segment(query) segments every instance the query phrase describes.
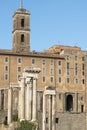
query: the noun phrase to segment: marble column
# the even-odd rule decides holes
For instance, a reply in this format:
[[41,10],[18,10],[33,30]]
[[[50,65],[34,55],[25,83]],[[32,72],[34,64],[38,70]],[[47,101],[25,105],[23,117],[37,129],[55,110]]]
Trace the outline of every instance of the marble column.
[[56,96],[54,95],[52,95],[52,130],[55,130],[55,110],[56,100]]
[[63,112],[66,112],[66,94],[64,92],[63,97]]
[[46,101],[45,94],[43,94],[43,118],[42,122],[43,120],[42,124],[43,126],[43,130],[45,130],[46,120]]
[[48,117],[49,121],[49,130],[52,130],[52,97],[53,96],[49,95],[49,119]]
[[1,111],[2,106],[1,108],[2,103],[1,102],[2,102],[1,91],[0,89],[0,109]]
[[22,118],[21,117],[21,89],[19,85],[19,93],[18,97],[19,95],[18,100],[18,119]]
[[25,118],[25,89],[24,78],[21,78],[20,87],[21,85],[21,116],[20,120],[24,120]]
[[78,93],[76,93],[76,100],[75,98],[76,102],[76,114],[78,111]]
[[9,88],[8,91],[8,124],[10,124],[12,120],[12,88]]
[[29,120],[33,119],[32,118],[32,80],[30,80],[29,93]]
[[26,120],[29,120],[29,112],[30,106],[28,105],[30,105],[29,101],[30,89],[30,77],[29,79],[28,77],[27,82],[26,95]]
[[32,121],[36,121],[36,106],[37,108],[36,103],[36,97],[37,99],[36,94],[36,89],[37,81],[36,83],[37,79],[35,78],[33,78],[33,106],[32,117]]

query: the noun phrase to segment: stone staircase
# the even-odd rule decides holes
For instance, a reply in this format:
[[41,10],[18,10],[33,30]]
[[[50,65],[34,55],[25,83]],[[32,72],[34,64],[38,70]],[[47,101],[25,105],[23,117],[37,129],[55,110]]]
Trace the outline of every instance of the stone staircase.
[[0,124],[4,123],[5,119],[5,118],[7,115],[7,111],[5,110],[0,110]]

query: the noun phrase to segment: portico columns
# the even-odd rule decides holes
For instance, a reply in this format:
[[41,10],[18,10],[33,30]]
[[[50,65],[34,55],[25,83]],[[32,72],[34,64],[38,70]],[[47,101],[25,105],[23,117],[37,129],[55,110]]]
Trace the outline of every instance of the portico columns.
[[45,100],[45,94],[43,94],[43,123],[42,121],[43,125],[43,130],[45,130],[46,120],[46,100],[45,102],[46,98]]
[[18,102],[18,119],[20,119],[21,115],[21,87],[19,85],[19,89]]
[[26,95],[26,120],[29,120],[29,112],[30,106],[28,105],[30,105],[29,101],[30,89],[30,78],[27,78],[27,82]]
[[77,93],[75,93],[75,112],[78,112],[77,107],[78,103],[77,99],[78,101],[77,97]]
[[31,120],[32,116],[32,80],[30,81],[29,92],[29,120]]
[[49,130],[52,130],[52,97],[53,96],[49,95]]
[[56,100],[56,96],[54,95],[52,95],[52,130],[55,130],[55,110]]
[[36,89],[37,81],[36,83],[37,79],[35,78],[33,78],[33,106],[32,117],[32,121],[36,121],[36,106],[37,108],[36,103]]
[[21,78],[21,83],[20,81],[21,85],[21,120],[24,120],[25,118],[25,88],[24,84],[25,86],[24,82],[24,78]]
[[10,124],[12,120],[12,88],[9,88],[8,91],[8,124]]

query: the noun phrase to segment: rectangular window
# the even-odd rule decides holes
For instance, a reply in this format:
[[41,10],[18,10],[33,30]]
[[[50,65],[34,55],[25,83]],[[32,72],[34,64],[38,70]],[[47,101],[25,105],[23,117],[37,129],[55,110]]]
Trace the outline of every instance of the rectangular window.
[[32,59],[32,64],[35,64],[35,59]]
[[50,72],[51,75],[54,75],[54,69],[51,69]]
[[61,83],[61,77],[59,77],[58,80],[59,83]]
[[5,57],[5,62],[9,62],[9,58],[7,57]]
[[70,79],[68,77],[66,80],[66,83],[70,83]]
[[78,75],[78,65],[79,64],[75,63],[75,67],[74,72],[75,70],[75,75]]
[[75,84],[78,84],[78,79],[75,79]]
[[85,61],[85,57],[82,57],[82,61]]
[[50,65],[54,65],[54,61],[52,59],[50,62]]
[[58,71],[58,74],[61,74],[62,73],[60,68]]
[[61,66],[61,61],[58,61],[58,65]]
[[22,63],[22,58],[20,56],[18,59],[18,63]]
[[82,73],[83,77],[85,74],[85,72],[83,70]]
[[8,68],[10,67],[6,66],[5,67],[5,71],[6,71],[10,70]]
[[85,79],[82,79],[82,84],[85,84]]
[[8,80],[8,74],[5,74],[4,77],[5,80]]
[[58,123],[59,119],[57,118],[55,118],[55,123]]
[[21,72],[21,67],[18,67],[18,72]]
[[53,81],[54,83],[54,78],[52,77],[50,77],[51,84]]
[[84,105],[81,105],[81,112],[84,112]]
[[86,65],[82,64],[82,70],[85,70],[85,66]]
[[42,74],[46,74],[46,69],[44,68],[42,68]]
[[75,61],[77,61],[78,57],[76,55],[75,57]]
[[45,76],[43,76],[43,82],[45,82]]
[[67,69],[71,68],[70,67],[70,63],[67,63]]
[[70,73],[70,64],[71,63],[67,62],[66,67],[66,72],[68,76]]
[[42,60],[42,64],[45,65],[46,63],[46,61],[44,60]]

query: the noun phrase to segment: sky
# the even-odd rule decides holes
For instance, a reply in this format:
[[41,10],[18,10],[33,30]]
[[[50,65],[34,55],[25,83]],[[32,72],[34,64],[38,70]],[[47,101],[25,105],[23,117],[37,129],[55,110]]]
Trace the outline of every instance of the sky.
[[[32,51],[34,50],[40,52],[48,49],[54,45],[61,45],[76,46],[81,47],[82,50],[87,50],[87,0],[23,0],[23,7],[28,10],[29,10],[31,14],[30,17],[30,30],[31,28],[30,37],[30,50]],[[14,13],[20,6],[20,0],[7,0],[9,1],[4,0],[0,0],[1,1],[0,8],[0,49],[12,49],[12,36],[13,24],[12,17]]]

